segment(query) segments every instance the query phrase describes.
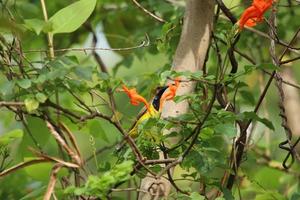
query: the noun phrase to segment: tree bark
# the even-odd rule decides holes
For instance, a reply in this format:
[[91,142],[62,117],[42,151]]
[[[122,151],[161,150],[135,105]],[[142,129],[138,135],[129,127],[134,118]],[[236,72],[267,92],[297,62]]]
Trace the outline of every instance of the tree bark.
[[[180,40],[178,45],[176,51],[173,61],[172,69],[175,71],[188,71],[195,72],[203,69],[206,57],[209,47],[213,24],[214,14],[214,1],[208,0],[188,0],[186,7],[183,27]],[[160,196],[167,196],[171,189],[171,184],[165,179],[157,180],[148,176],[141,181],[141,189],[148,191],[153,194],[145,193],[140,193],[138,200],[144,200],[153,199],[153,195],[156,194]],[[183,102],[176,104],[174,102],[168,101],[164,106],[162,113],[162,117],[177,116],[186,113],[188,110],[188,102]],[[195,86],[195,82],[181,82],[177,95],[184,95],[193,92]],[[159,156],[163,159],[162,155]]]
[[[285,93],[285,100],[284,105],[286,110],[286,114],[288,119],[288,124],[291,129],[295,139],[300,136],[300,108],[300,103],[299,105],[300,99],[299,91],[298,89],[285,84],[283,84],[283,89]],[[285,67],[283,71],[281,73],[282,78],[292,83],[297,85],[298,84],[296,78],[295,80],[294,74],[291,68],[289,67]],[[298,146],[297,149],[299,153],[300,148]]]

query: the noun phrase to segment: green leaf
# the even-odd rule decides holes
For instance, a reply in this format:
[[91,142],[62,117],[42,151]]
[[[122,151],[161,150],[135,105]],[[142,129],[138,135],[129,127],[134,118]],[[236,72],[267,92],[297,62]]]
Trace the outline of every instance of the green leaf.
[[16,130],[11,131],[0,136],[0,145],[6,145],[10,143],[12,141],[19,138],[23,137],[23,130],[19,129],[14,129]]
[[245,113],[241,113],[240,116],[243,119],[250,119],[258,121],[262,123],[270,129],[273,130],[275,130],[274,125],[273,126],[272,122],[265,118],[260,118],[256,113],[252,112],[243,112]]
[[223,188],[223,192],[225,200],[234,200],[234,196],[233,196],[231,191],[225,188],[224,190]]
[[214,128],[215,131],[219,133],[221,133],[225,135],[231,136],[235,136],[237,131],[235,125],[232,123],[221,123],[217,125]]
[[17,83],[21,88],[26,89],[30,88],[31,86],[31,80],[27,79],[21,79],[23,80],[18,80]]
[[210,164],[208,160],[207,155],[204,154],[198,151],[194,150],[192,150],[187,156],[184,160],[182,164],[183,167],[188,169],[192,167],[196,169],[199,173],[203,173],[204,174],[208,172],[211,168]]
[[240,90],[241,97],[248,103],[250,103],[250,105],[255,105],[255,99],[252,93],[253,92],[245,91],[247,90],[242,90],[241,92]]
[[200,133],[200,137],[203,139],[207,139],[211,138],[214,134],[214,130],[208,127],[204,127],[201,131]]
[[0,88],[0,92],[4,95],[8,95],[12,94],[15,84],[13,81],[8,81],[4,83],[3,83]]
[[45,25],[45,22],[42,20],[34,18],[35,19],[26,19],[24,20],[25,24],[25,27],[32,31],[33,31],[38,35],[39,35]]
[[90,134],[97,138],[98,137],[104,140],[104,141],[109,143],[109,140],[106,134],[106,132],[102,126],[99,120],[93,120],[89,126],[89,130]]
[[283,200],[287,199],[283,197],[285,196],[283,196],[276,191],[268,191],[262,194],[257,194],[255,198],[255,200],[275,200],[273,199],[279,200]]
[[72,193],[75,195],[88,195],[100,197],[102,199],[106,199],[107,192],[116,184],[127,180],[130,178],[130,172],[132,171],[133,167],[133,162],[131,161],[125,161],[115,166],[111,170],[106,172],[100,176],[90,175],[87,180],[84,187],[76,188],[73,186],[71,186],[65,189],[64,193]]
[[205,200],[205,197],[200,195],[200,194],[196,192],[192,192],[194,193],[191,193],[189,197],[190,197],[191,200]]
[[51,27],[51,31],[48,31],[54,34],[59,33],[69,33],[74,31],[80,27],[88,18],[92,13],[94,9],[96,4],[96,0],[80,0],[60,10],[51,17],[48,22],[46,26],[47,27]]
[[191,77],[195,79],[199,79],[203,78],[203,71],[197,71],[193,73],[192,72]]
[[292,195],[290,200],[299,200],[300,198],[300,193],[298,192],[297,192]]
[[38,197],[40,197],[45,191],[47,186],[43,186],[38,188],[37,188],[31,192],[22,197],[20,200],[27,200],[38,199]]
[[43,103],[47,100],[47,96],[45,94],[41,93],[37,93],[35,96],[37,100],[41,103]]
[[264,63],[256,66],[258,67],[256,68],[266,70],[268,69],[273,70],[280,70],[280,67],[276,66],[272,63]]
[[74,72],[80,79],[91,80],[92,78],[92,72],[93,68],[89,67],[78,67],[80,66],[74,68]]
[[39,107],[39,102],[36,100],[32,98],[27,98],[29,99],[25,99],[24,104],[25,102],[25,106],[28,112],[31,112],[35,110]]

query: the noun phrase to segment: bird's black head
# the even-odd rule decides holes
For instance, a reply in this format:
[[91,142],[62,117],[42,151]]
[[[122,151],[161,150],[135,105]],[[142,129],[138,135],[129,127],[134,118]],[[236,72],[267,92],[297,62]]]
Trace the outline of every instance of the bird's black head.
[[166,90],[168,87],[169,86],[163,86],[165,87],[161,87],[157,88],[157,91],[155,96],[152,102],[153,107],[158,111],[159,109],[160,104],[160,100],[163,94]]

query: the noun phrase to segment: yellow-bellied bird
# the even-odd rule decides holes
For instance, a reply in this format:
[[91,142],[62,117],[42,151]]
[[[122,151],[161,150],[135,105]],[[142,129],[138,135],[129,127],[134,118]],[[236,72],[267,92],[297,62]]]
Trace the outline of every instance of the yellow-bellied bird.
[[[165,101],[171,100],[175,97],[177,89],[179,86],[179,82],[180,82],[179,78],[176,78],[174,83],[167,86],[162,87],[158,88],[156,94],[149,105],[148,101],[145,98],[138,94],[135,88],[131,89],[129,89],[124,85],[122,86],[123,90],[128,96],[130,99],[130,103],[136,106],[140,104],[138,103],[143,103],[145,106],[141,113],[138,115],[136,120],[132,126],[129,130],[128,135],[133,138],[137,137],[139,132],[138,129],[138,125],[142,123],[150,118],[159,118]],[[122,141],[122,142],[117,149],[119,149],[124,146],[124,141]]]

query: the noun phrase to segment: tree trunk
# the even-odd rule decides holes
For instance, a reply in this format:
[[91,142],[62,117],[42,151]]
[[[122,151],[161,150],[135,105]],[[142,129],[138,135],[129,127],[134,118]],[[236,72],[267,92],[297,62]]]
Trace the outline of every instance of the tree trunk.
[[[174,58],[172,69],[176,71],[188,71],[195,72],[203,69],[210,42],[211,34],[213,25],[214,7],[214,1],[208,0],[188,0],[187,2],[183,28],[178,46]],[[152,199],[153,195],[166,196],[169,194],[171,187],[170,183],[165,179],[157,180],[148,176],[141,181],[141,189],[148,191],[152,194],[146,193],[139,193],[139,200],[145,200]],[[188,102],[183,102],[176,104],[170,101],[165,104],[162,113],[162,117],[175,116],[186,113],[188,109]],[[193,92],[196,83],[190,82],[181,82],[177,95],[184,95]],[[162,155],[159,156],[163,159]]]
[[[297,88],[284,84],[283,85],[283,89],[285,93],[285,98],[284,105],[286,110],[286,114],[288,119],[288,125],[291,129],[295,140],[296,139],[300,136],[300,103],[299,105],[300,99],[299,91]],[[281,73],[283,79],[292,83],[298,85],[298,84],[294,76],[294,74],[291,68],[289,67],[285,67],[283,71]],[[299,152],[300,150],[299,145],[297,145],[297,151]]]

